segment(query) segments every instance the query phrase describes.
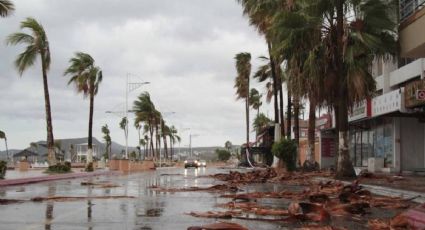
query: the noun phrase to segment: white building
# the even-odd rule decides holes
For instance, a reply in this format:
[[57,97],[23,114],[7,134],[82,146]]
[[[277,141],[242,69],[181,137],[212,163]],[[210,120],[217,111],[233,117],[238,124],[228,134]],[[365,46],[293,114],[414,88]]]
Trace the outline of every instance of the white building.
[[373,64],[371,71],[377,83],[377,92],[378,96],[364,101],[354,109],[350,118],[350,152],[354,165],[360,168],[367,167],[371,170],[389,172],[418,171],[425,168],[425,35],[425,0],[400,0],[400,17],[399,34],[401,50],[399,60],[376,60]]

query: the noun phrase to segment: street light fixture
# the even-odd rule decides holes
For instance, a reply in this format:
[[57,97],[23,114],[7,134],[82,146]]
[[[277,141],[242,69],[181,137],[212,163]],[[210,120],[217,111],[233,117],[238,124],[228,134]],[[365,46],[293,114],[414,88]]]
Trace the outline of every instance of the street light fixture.
[[127,119],[125,130],[126,135],[125,140],[125,159],[128,159],[128,129],[129,131],[128,122],[128,113],[131,112],[136,112],[133,110],[129,110],[128,107],[128,94],[133,91],[143,86],[143,85],[150,84],[150,82],[129,82],[130,73],[127,73],[126,78],[126,84],[125,89],[126,87],[125,96],[125,107],[124,111],[106,111],[106,113],[111,113],[121,117],[125,117],[126,121]]

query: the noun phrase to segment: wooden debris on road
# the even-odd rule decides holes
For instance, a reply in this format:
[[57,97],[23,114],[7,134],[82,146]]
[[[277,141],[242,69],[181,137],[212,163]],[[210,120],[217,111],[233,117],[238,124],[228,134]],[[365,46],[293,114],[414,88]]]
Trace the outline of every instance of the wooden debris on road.
[[238,224],[229,222],[217,222],[219,223],[208,224],[200,226],[193,226],[188,228],[187,230],[248,230],[248,229]]

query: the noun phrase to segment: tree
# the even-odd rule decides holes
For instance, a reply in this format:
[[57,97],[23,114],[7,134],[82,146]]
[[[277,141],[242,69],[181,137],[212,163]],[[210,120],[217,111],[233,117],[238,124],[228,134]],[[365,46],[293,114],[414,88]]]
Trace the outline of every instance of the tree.
[[233,145],[230,141],[226,141],[224,145],[224,147],[225,147],[227,151],[231,152],[231,150],[233,146]]
[[218,157],[219,161],[225,161],[229,160],[229,159],[231,156],[230,152],[226,150],[218,149],[215,150],[215,151]]
[[240,53],[235,56],[236,64],[237,76],[235,80],[235,84],[237,99],[244,99],[245,101],[246,123],[246,140],[247,148],[249,145],[249,89],[251,69],[251,57],[250,53]]
[[106,125],[102,126],[101,130],[104,135],[103,138],[106,144],[105,151],[105,153],[109,160],[110,158],[111,160],[111,147],[112,143],[110,133],[110,131],[107,124],[104,124]]
[[149,137],[145,139],[151,142],[147,144],[150,145],[150,153],[147,155],[150,157],[154,157],[154,145],[153,140],[155,128],[157,124],[157,116],[158,114],[152,101],[151,100],[149,93],[145,92],[139,95],[137,100],[134,101],[133,105],[133,109],[135,112],[136,117],[135,118],[135,122],[142,122],[145,124],[144,127],[144,131],[148,133]]
[[[259,33],[265,36],[265,39],[268,47],[270,72],[272,78],[272,82],[274,98],[275,123],[279,123],[279,118],[281,123],[281,134],[284,135],[285,129],[284,131],[283,101],[283,94],[281,78],[281,72],[280,65],[283,61],[281,57],[272,52],[275,48],[277,40],[270,31],[276,11],[285,11],[292,8],[294,1],[284,0],[272,0],[268,1],[260,0],[237,0],[243,7],[243,14],[249,16],[250,24],[256,27]],[[278,96],[280,100],[278,105]]]
[[138,144],[139,158],[141,158],[141,139],[142,141],[141,136],[141,132],[142,124],[141,126],[140,122],[134,122],[134,126],[138,132]]
[[21,77],[25,70],[34,65],[37,55],[40,55],[44,90],[47,130],[47,132],[48,164],[52,165],[56,163],[55,153],[53,143],[54,145],[53,129],[51,112],[50,99],[49,95],[47,73],[49,69],[51,60],[50,54],[49,43],[43,26],[37,22],[34,18],[28,18],[20,23],[20,29],[26,29],[30,30],[31,34],[20,32],[14,33],[8,36],[7,41],[8,45],[26,44],[27,46],[24,52],[18,55],[17,59],[15,61],[15,65]]
[[259,113],[259,110],[262,104],[261,100],[262,96],[255,88],[252,88],[250,92],[249,99],[249,103],[252,108],[256,110],[257,110],[257,117]]
[[0,139],[4,139],[5,141],[5,145],[7,157],[7,160],[9,160],[9,155],[7,142],[7,138],[5,132],[1,131],[0,132]]
[[[123,117],[120,122],[119,125],[120,127],[124,132],[126,140],[128,137],[128,127],[127,123],[128,123],[127,117]],[[126,157],[128,157],[127,155]]]
[[[140,148],[143,147],[145,156],[146,154],[146,149],[147,141],[144,139],[139,139],[139,146],[142,146],[138,148]],[[142,160],[142,157],[141,152],[140,150],[139,156],[139,160]],[[144,160],[144,157],[143,158]]]
[[71,77],[67,84],[74,84],[78,93],[83,93],[84,98],[89,97],[90,105],[89,117],[88,138],[87,164],[93,161],[92,131],[93,127],[94,103],[94,96],[98,94],[99,86],[103,78],[101,69],[94,65],[95,61],[89,54],[81,52],[77,52],[74,57],[69,60],[70,66],[65,70],[64,75],[70,75]]
[[267,126],[271,121],[265,114],[261,113],[259,114],[258,114],[254,120],[253,124],[253,128],[254,128],[257,134],[259,134],[263,128],[267,127]]
[[169,136],[171,144],[170,143],[171,153],[171,159],[173,159],[174,153],[174,145],[176,141],[181,142],[181,138],[178,134],[178,132],[176,128],[172,125],[170,128],[170,132],[169,135],[171,136]]
[[6,17],[8,16],[15,10],[14,5],[10,0],[0,0],[0,17]]

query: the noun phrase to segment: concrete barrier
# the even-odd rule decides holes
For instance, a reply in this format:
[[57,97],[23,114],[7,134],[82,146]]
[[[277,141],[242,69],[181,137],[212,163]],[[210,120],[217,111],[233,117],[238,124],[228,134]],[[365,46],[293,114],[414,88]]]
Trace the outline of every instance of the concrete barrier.
[[145,171],[150,170],[155,168],[154,162],[152,161],[130,161],[129,164],[129,169],[128,171],[132,172]]
[[118,170],[124,172],[128,172],[129,170],[129,160],[127,159],[122,159],[118,160]]

